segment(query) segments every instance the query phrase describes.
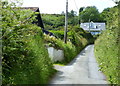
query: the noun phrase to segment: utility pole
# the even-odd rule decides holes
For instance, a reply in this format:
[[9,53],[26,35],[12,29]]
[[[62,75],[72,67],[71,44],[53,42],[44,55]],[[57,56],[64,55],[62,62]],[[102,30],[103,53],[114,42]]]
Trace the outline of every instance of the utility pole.
[[89,33],[90,31],[90,17],[89,19]]
[[64,36],[64,43],[67,43],[67,35],[68,23],[68,0],[66,0],[66,8],[65,19],[65,23]]

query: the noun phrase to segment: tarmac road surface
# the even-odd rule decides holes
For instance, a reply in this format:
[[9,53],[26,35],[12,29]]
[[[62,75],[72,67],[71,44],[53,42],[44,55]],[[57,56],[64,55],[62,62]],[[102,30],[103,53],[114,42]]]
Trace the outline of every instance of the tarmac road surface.
[[89,45],[84,49],[83,49],[81,53],[71,62],[67,65],[66,66],[54,65],[55,69],[59,71],[58,72],[55,76],[50,82],[50,84],[108,84],[108,81],[107,83],[106,78],[102,72],[100,71],[99,70],[98,64],[95,58],[94,53],[94,45]]

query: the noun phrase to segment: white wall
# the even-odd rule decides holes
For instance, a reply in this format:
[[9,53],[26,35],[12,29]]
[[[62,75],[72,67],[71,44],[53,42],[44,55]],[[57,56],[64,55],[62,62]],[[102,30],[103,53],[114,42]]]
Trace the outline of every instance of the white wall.
[[49,47],[47,48],[49,55],[49,56],[53,62],[60,61],[62,61],[64,58],[64,54],[63,50],[58,50],[53,47]]

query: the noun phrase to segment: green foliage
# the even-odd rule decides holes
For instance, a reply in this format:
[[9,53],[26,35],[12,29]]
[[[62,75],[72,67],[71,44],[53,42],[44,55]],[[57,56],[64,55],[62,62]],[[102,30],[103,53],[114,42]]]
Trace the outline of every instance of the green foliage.
[[68,25],[77,25],[78,23],[78,17],[75,11],[71,10],[72,11],[68,12]]
[[[94,41],[93,37],[90,33],[85,31],[77,25],[74,26],[68,25],[68,31],[67,36],[68,34],[68,39],[72,39],[72,34],[73,36],[74,32],[78,34],[77,35],[82,37],[88,40],[90,44],[91,42],[91,45]],[[58,38],[62,39],[63,41],[64,37],[64,31],[62,30],[56,30],[58,31],[54,30],[50,30],[50,32],[54,33],[54,35]]]
[[69,35],[69,39],[71,40],[72,44],[74,44],[77,50],[77,53],[79,53],[85,46],[94,42],[94,40],[93,36],[89,33],[85,32],[83,29],[78,26],[74,26],[70,32],[71,32],[71,35]]
[[[42,14],[43,23],[44,23],[46,31],[47,30],[59,30],[64,29],[60,27],[64,27],[65,23],[65,15],[63,14]],[[78,15],[77,17],[75,11],[72,10],[72,11],[68,13],[68,24],[71,25],[77,25],[78,23]]]
[[83,11],[85,8],[86,7],[82,7],[79,9],[79,13]]
[[[65,51],[64,52],[65,57],[64,55],[65,59],[64,62],[67,63],[71,61],[85,46],[90,43],[88,39],[87,38],[87,34],[89,33],[87,33],[81,28],[78,27],[80,26],[74,26],[72,27],[68,26],[70,27],[69,29],[68,36],[68,40],[69,40],[66,45],[63,41],[64,33],[64,31],[53,31],[52,29],[51,33],[52,32],[59,38],[57,39],[54,37],[50,37],[47,35],[45,35],[45,43],[48,45],[53,47],[57,49],[61,49]],[[88,38],[91,39],[93,38],[92,35],[88,35],[90,36]]]
[[101,14],[100,12],[100,15],[104,22],[106,22],[109,15],[108,13],[110,10],[110,8],[105,8],[102,12]]
[[108,11],[109,16],[105,18],[107,18],[107,30],[101,34],[97,40],[96,39],[95,46],[95,54],[99,63],[100,63],[100,67],[101,69],[99,70],[103,71],[103,72],[107,77],[108,81],[112,84],[118,84],[118,82],[120,79],[118,75],[119,69],[119,65],[118,67],[119,61],[118,57],[119,59],[118,53],[120,52],[118,52],[120,47],[118,46],[120,46],[118,34],[119,34],[118,19],[118,8],[116,7],[112,7],[114,8],[110,8],[109,13]]
[[[94,6],[89,6],[85,8],[80,8],[80,11],[79,15],[81,22],[89,22],[89,20],[95,22],[99,22],[103,21],[102,18],[101,18],[97,8]],[[84,10],[83,11],[83,9],[84,9]]]
[[61,39],[56,39],[55,37],[51,37],[47,35],[45,35],[45,43],[48,45],[53,47],[57,49],[62,49],[64,52],[64,58],[65,58],[63,62],[66,63],[70,62],[76,55],[76,49],[74,45],[70,42],[69,41],[66,45]]
[[71,17],[69,18],[76,16],[76,12],[74,10],[70,10],[72,11],[68,12],[68,17]]
[[[53,71],[52,68],[52,64],[49,58],[48,59],[48,54],[46,49],[45,48],[43,44],[43,37],[41,35],[41,31],[39,28],[38,32],[36,29],[34,33],[33,31],[30,37],[27,33],[26,37],[24,33],[25,38],[21,39],[23,44],[17,43],[10,45],[12,43],[9,43],[10,46],[9,47],[3,46],[3,78],[3,83],[6,84],[40,84],[47,83],[48,80],[50,75],[51,75]],[[33,27],[32,25],[32,29],[35,29],[39,27]],[[36,32],[39,33],[37,35]],[[14,41],[16,41],[15,38]],[[14,45],[16,46],[11,46]],[[20,39],[19,40],[20,42]],[[5,41],[6,43],[6,40]],[[7,51],[9,52],[6,52]]]
[[1,26],[2,26],[2,67],[2,83],[5,84],[44,84],[48,82],[48,80],[53,72],[54,72],[53,68],[52,63],[48,55],[46,48],[44,47],[43,40],[43,35],[41,30],[42,29],[37,26],[32,24],[31,22],[36,19],[34,15],[37,14],[29,10],[22,10],[14,5],[16,4],[14,3],[10,4],[6,3],[7,4],[3,4],[2,7],[3,9],[0,11],[3,13],[1,18],[2,22]]
[[59,14],[52,14],[54,15],[50,14],[42,14],[43,24],[44,22],[45,28],[45,29],[50,30],[54,28],[58,28],[59,26],[63,26],[64,24],[64,16]]
[[[81,35],[79,35],[75,32],[73,31],[71,35],[71,39],[70,37],[71,42],[75,45],[77,51],[77,55],[83,48],[84,47],[85,47],[82,42],[83,42],[83,41],[80,36]],[[85,39],[84,43],[86,41]]]
[[60,31],[50,30],[50,32],[54,33],[54,34],[57,38],[64,39],[64,31],[58,30]]

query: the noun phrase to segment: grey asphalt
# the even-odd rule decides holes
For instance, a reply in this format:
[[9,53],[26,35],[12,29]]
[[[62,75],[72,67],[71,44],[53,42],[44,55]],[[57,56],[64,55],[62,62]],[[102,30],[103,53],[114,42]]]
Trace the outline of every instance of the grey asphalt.
[[83,50],[82,51],[76,58],[67,65],[66,66],[54,65],[55,69],[59,71],[58,72],[55,76],[50,82],[50,84],[108,84],[108,81],[107,83],[106,78],[104,74],[100,71],[99,70],[98,64],[95,58],[94,53],[94,45],[90,45],[88,46]]

